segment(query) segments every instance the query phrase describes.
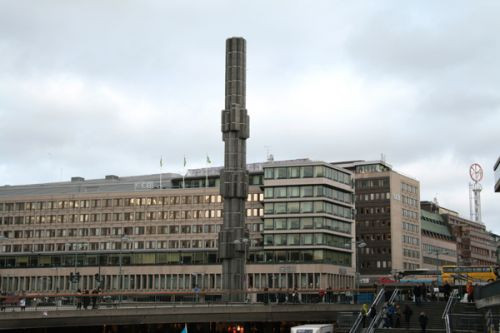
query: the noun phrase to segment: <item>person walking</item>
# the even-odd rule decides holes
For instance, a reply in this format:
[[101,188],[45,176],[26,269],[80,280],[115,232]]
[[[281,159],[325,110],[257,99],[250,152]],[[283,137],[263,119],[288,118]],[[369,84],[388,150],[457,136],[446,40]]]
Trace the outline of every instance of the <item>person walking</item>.
[[88,290],[84,290],[82,297],[83,297],[83,309],[86,311],[90,303],[89,291]]
[[406,328],[409,329],[410,325],[411,317],[413,313],[412,309],[410,308],[408,304],[406,304],[404,310],[403,309],[403,313],[405,320]]
[[423,282],[420,288],[420,292],[421,296],[423,302],[427,302],[428,301],[427,296],[427,288],[425,284]]
[[366,318],[368,317],[369,307],[367,303],[363,304],[361,309],[362,321],[362,327],[365,328],[366,322]]
[[24,297],[22,297],[19,302],[20,308],[21,311],[25,311],[26,305],[26,298]]
[[396,328],[400,328],[401,326],[401,319],[402,315],[400,305],[398,304],[396,304],[395,309],[395,315],[394,313],[395,320],[394,327]]
[[77,297],[76,302],[77,300],[76,308],[77,310],[81,310],[82,308],[82,291],[79,289],[77,289]]
[[446,301],[448,301],[449,298],[451,293],[451,287],[449,283],[447,282],[446,282],[443,287],[444,296]]
[[474,285],[473,287],[472,282],[469,282],[467,285],[467,290],[466,288],[467,296],[467,301],[470,303],[474,302]]
[[421,332],[424,333],[426,332],[426,328],[428,323],[428,318],[425,312],[421,312],[419,316],[419,323],[421,328]]
[[415,285],[413,289],[413,293],[415,300],[416,305],[420,305],[420,301],[421,291],[419,286],[417,285]]
[[388,304],[387,313],[389,321],[389,327],[393,328],[394,326],[395,308],[394,304],[392,303]]

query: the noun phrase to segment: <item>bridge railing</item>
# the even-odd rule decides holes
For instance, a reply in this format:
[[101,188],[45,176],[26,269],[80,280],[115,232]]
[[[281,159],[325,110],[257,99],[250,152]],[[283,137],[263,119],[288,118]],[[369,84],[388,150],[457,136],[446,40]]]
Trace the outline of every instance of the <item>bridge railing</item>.
[[20,309],[22,301],[25,305],[25,310],[54,309],[89,309],[97,307],[109,308],[143,306],[148,305],[153,307],[158,306],[190,304],[201,304],[205,305],[234,303],[277,304],[326,303],[352,303],[353,299],[342,297],[335,297],[334,290],[320,293],[316,290],[306,289],[299,290],[280,290],[250,291],[242,292],[241,299],[245,302],[230,302],[224,301],[224,291],[208,292],[200,290],[189,292],[174,292],[170,291],[150,292],[119,292],[77,293],[36,293],[20,294],[0,295],[0,309]]

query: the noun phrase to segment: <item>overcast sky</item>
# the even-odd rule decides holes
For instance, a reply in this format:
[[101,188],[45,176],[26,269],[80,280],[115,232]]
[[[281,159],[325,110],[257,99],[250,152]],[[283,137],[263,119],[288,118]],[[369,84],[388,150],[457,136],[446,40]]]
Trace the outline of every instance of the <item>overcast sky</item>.
[[0,186],[67,180],[73,175],[90,179],[112,174],[121,176],[158,173],[160,155],[164,162],[164,172],[182,172],[184,154],[190,168],[204,167],[207,153],[215,166],[223,164],[223,146],[220,129],[220,112],[224,105],[224,64],[225,38],[242,35],[247,41],[247,105],[251,121],[251,137],[247,142],[249,163],[265,161],[268,150],[278,160],[308,157],[317,160],[379,159],[382,152],[394,169],[420,180],[422,201],[437,198],[441,205],[459,211],[464,218],[469,216],[468,189],[470,164],[477,162],[483,166],[484,176],[482,196],[483,220],[488,228],[500,234],[500,195],[493,192],[493,164],[500,155],[500,2],[496,1],[248,1],[128,1],[124,0],[40,1],[0,0]]

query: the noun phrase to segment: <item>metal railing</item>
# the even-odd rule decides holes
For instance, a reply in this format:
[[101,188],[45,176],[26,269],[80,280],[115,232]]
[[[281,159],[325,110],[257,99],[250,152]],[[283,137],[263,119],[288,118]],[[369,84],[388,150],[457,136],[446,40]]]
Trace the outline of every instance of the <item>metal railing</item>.
[[449,314],[458,297],[458,289],[454,289],[451,294],[448,300],[442,315],[442,319],[444,319],[445,323],[446,333],[451,333],[451,329],[450,318]]
[[[385,292],[384,288],[381,288],[377,294],[369,309],[368,314],[367,312],[365,317],[362,312],[359,313],[352,327],[349,331],[349,333],[355,333],[362,332],[362,331],[364,327],[361,327],[360,327],[363,321],[367,317],[369,318],[373,308],[377,308],[381,301],[384,297]],[[361,332],[359,329],[361,328]]]
[[[365,332],[369,333],[373,333],[377,327],[380,323],[380,319],[382,318],[382,307],[377,308],[377,313],[370,323],[369,327],[367,328]],[[398,296],[400,291],[398,288],[395,288],[389,299],[388,304],[393,303]]]

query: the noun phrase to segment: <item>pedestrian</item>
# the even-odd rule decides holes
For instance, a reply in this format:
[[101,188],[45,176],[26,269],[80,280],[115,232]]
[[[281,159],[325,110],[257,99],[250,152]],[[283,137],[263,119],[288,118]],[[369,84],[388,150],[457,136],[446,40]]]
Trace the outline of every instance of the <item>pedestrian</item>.
[[395,307],[395,315],[394,313],[395,318],[395,322],[394,327],[396,328],[400,328],[401,326],[401,309],[399,304],[398,303]]
[[97,294],[99,293],[97,289],[94,289],[92,292],[93,296],[91,297],[92,303],[92,309],[97,309]]
[[331,287],[330,285],[327,289],[326,294],[327,303],[331,303],[333,299],[333,292]]
[[373,317],[374,319],[377,313],[377,311],[374,305],[373,304],[369,312],[370,320],[370,321],[373,320]]
[[413,313],[412,309],[410,308],[408,304],[406,304],[404,310],[403,309],[403,314],[405,319],[405,323],[408,330],[410,326],[411,317]]
[[448,284],[447,280],[443,287],[444,296],[446,301],[448,301],[448,300],[450,296],[451,291],[451,287],[449,283]]
[[467,289],[466,290],[468,297],[468,302],[474,302],[474,287],[470,281],[467,285]]
[[22,297],[19,302],[20,307],[21,311],[25,311],[26,305],[26,298]]
[[326,294],[325,290],[321,289],[320,289],[318,293],[319,300],[318,303],[322,303],[324,302],[325,292]]
[[77,310],[81,310],[82,308],[82,292],[79,288],[77,291],[76,302],[77,300],[76,308]]
[[363,304],[361,309],[362,321],[362,327],[365,328],[366,322],[366,318],[368,317],[369,307],[367,303]]
[[421,312],[419,316],[419,321],[421,329],[421,332],[424,333],[426,332],[427,322],[428,324],[428,319],[427,315],[423,312]]
[[391,328],[388,314],[388,305],[386,304],[385,303],[382,309],[383,329],[384,328]]
[[420,288],[421,297],[423,302],[424,302],[428,301],[427,296],[427,289],[425,284],[423,282]]
[[387,308],[387,313],[389,321],[389,324],[391,328],[394,327],[395,308],[395,307],[393,303],[390,303]]
[[414,300],[416,304],[416,305],[420,305],[420,298],[421,294],[420,287],[417,285],[415,285],[413,289]]
[[84,310],[88,310],[87,309],[90,303],[89,291],[88,290],[84,290],[82,297],[83,297],[83,306]]

